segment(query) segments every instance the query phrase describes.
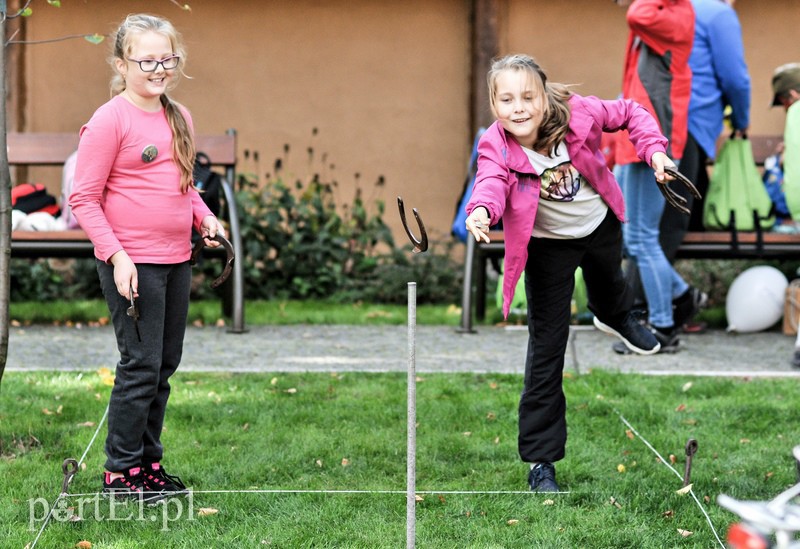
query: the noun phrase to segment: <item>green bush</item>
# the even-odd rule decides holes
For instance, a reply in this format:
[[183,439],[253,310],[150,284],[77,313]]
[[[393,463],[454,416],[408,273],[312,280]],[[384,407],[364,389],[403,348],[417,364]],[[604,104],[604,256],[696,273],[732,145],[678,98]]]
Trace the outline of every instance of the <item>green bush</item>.
[[[450,256],[455,244],[448,235],[439,244],[432,241],[427,253],[412,254],[410,244],[398,248],[385,221],[385,202],[377,197],[385,186],[385,177],[379,176],[372,186],[369,199],[365,200],[359,174],[355,174],[356,189],[350,201],[334,196],[339,184],[328,174],[334,171],[315,164],[313,147],[307,148],[309,177],[297,178],[286,175],[284,167],[291,147],[285,144],[282,157],[275,159],[272,174],[267,174],[264,183],[257,173],[240,173],[235,188],[243,251],[242,261],[246,299],[322,299],[343,302],[403,303],[406,299],[408,281],[417,282],[417,302],[422,303],[456,303],[460,300],[462,269]],[[17,260],[12,261],[12,301],[101,298],[93,260],[68,262],[68,268],[54,268],[49,260]],[[207,282],[220,274],[220,261],[206,260],[195,267],[192,294],[195,299],[212,299],[218,290],[212,290]],[[258,159],[258,152],[244,151],[246,158]]]

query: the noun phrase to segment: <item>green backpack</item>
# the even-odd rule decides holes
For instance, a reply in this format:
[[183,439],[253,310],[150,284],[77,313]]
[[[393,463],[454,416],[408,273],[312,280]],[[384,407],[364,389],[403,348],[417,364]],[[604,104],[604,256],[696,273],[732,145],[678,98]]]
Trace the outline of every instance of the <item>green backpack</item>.
[[703,223],[707,230],[724,230],[755,231],[757,226],[761,229],[770,229],[775,221],[772,202],[762,182],[762,178],[755,164],[751,143],[747,138],[732,137],[724,143],[715,163],[704,202]]

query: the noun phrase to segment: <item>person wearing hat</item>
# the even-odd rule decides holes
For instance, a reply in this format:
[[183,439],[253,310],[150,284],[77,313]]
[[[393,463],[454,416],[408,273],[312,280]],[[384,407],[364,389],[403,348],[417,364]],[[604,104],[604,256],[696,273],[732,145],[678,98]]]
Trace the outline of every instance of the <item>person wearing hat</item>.
[[[782,149],[783,189],[786,202],[789,211],[795,221],[800,220],[800,157],[800,107],[795,105],[800,97],[800,63],[787,63],[776,68],[772,77],[772,85],[773,97],[771,107],[782,106],[786,112]],[[800,332],[798,332],[791,361],[791,365],[796,368],[800,368]]]
[[800,63],[790,63],[779,66],[773,73],[772,82],[773,99],[771,106],[782,106],[786,111],[786,118],[784,127],[783,154],[783,171],[784,181],[783,186],[787,207],[795,221],[800,221],[800,108],[794,105],[800,97]]

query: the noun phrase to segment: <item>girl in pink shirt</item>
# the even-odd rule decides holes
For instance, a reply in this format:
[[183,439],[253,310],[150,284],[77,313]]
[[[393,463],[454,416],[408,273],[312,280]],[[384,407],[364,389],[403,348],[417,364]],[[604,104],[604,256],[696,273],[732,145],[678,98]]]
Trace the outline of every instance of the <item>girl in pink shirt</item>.
[[194,189],[192,173],[195,153],[192,121],[188,111],[168,96],[182,71],[186,55],[179,35],[168,20],[142,14],[127,16],[114,35],[112,66],[115,72],[111,82],[112,99],[100,107],[81,129],[73,191],[70,198],[72,211],[94,245],[99,277],[114,327],[120,357],[109,404],[104,490],[117,496],[151,502],[186,490],[179,477],[167,475],[162,465],[163,449],[160,439],[170,389],[169,380],[180,362],[188,311],[190,280],[191,230],[196,228],[210,247],[220,245],[211,238],[225,231]]

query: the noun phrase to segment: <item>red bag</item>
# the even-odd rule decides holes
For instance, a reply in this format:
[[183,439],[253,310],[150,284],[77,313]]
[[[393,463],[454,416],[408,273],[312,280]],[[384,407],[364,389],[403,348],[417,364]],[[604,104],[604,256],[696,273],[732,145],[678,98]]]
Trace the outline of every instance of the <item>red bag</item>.
[[11,194],[12,208],[19,210],[27,214],[39,211],[43,211],[57,218],[60,213],[56,198],[48,193],[43,184],[37,184],[23,183],[12,187]]

